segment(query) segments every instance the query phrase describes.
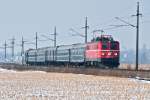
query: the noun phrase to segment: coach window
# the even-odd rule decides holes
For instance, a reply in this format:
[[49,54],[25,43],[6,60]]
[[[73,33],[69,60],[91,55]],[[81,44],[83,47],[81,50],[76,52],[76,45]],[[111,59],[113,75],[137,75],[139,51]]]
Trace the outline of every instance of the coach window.
[[74,49],[72,49],[72,55],[74,55]]
[[74,55],[76,55],[76,50],[74,48]]
[[75,49],[75,55],[77,55],[77,49]]
[[77,54],[79,55],[79,50],[77,50]]

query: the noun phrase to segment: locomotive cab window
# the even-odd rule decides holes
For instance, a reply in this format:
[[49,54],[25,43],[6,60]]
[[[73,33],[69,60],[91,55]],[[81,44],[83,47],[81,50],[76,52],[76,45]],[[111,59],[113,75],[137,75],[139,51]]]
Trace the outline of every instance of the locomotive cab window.
[[105,49],[103,50],[108,49],[108,47],[107,43],[103,43],[102,45],[102,49]]
[[115,43],[111,43],[110,48],[110,49],[115,50],[117,50],[117,44]]

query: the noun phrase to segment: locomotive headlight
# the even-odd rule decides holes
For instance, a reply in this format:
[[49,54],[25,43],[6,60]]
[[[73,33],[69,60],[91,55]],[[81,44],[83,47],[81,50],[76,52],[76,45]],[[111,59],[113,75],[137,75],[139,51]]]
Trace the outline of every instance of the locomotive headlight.
[[113,54],[116,56],[119,54],[115,53]]
[[104,53],[100,54],[103,56],[106,54]]
[[110,57],[111,53],[111,52],[109,52],[108,54]]

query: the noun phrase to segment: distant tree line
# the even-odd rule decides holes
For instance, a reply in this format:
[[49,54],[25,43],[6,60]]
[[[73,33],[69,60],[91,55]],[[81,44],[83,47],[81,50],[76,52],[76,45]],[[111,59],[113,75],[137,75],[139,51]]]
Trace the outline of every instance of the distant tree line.
[[[136,58],[135,51],[133,50],[123,50],[125,51],[121,51],[120,60],[121,63],[132,63],[130,64],[135,63],[135,56]],[[142,49],[140,49],[139,54],[139,63],[142,64],[150,64],[150,49],[148,49],[147,50],[146,45],[143,45]]]

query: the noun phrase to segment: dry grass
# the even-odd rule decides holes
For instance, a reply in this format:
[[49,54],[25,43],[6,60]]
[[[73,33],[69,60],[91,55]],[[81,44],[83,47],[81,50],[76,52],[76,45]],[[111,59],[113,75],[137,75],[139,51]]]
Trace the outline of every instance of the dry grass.
[[2,70],[0,73],[0,100],[4,100],[8,99],[15,100],[26,100],[24,99],[31,100],[82,100],[126,100],[130,99],[135,100],[149,100],[150,98],[150,83],[146,83],[144,82],[126,78],[110,77],[88,75],[76,74],[55,73],[48,73],[40,71],[30,71],[18,72],[12,71],[10,72],[6,70]]
[[[43,71],[48,72],[65,73],[70,73],[83,74],[92,75],[103,76],[107,76],[124,77],[128,77],[126,78],[133,77],[137,77],[146,78],[150,79],[150,70],[145,70],[148,69],[150,66],[150,65],[141,65],[140,64],[139,69],[143,69],[142,70],[136,71],[134,69],[135,66],[134,65],[126,64],[122,64],[118,67],[121,69],[107,69],[91,68],[71,68],[70,66],[70,68],[62,66],[56,66],[58,67],[54,66],[27,66],[17,65],[11,64],[13,65],[7,64],[9,65],[0,65],[0,67],[5,69],[21,71]],[[127,70],[120,70],[122,69],[129,69]]]
[[[121,69],[129,69],[134,70],[135,68],[135,64],[122,64],[118,67]],[[142,70],[150,70],[150,64],[139,64],[139,68],[137,69]]]

